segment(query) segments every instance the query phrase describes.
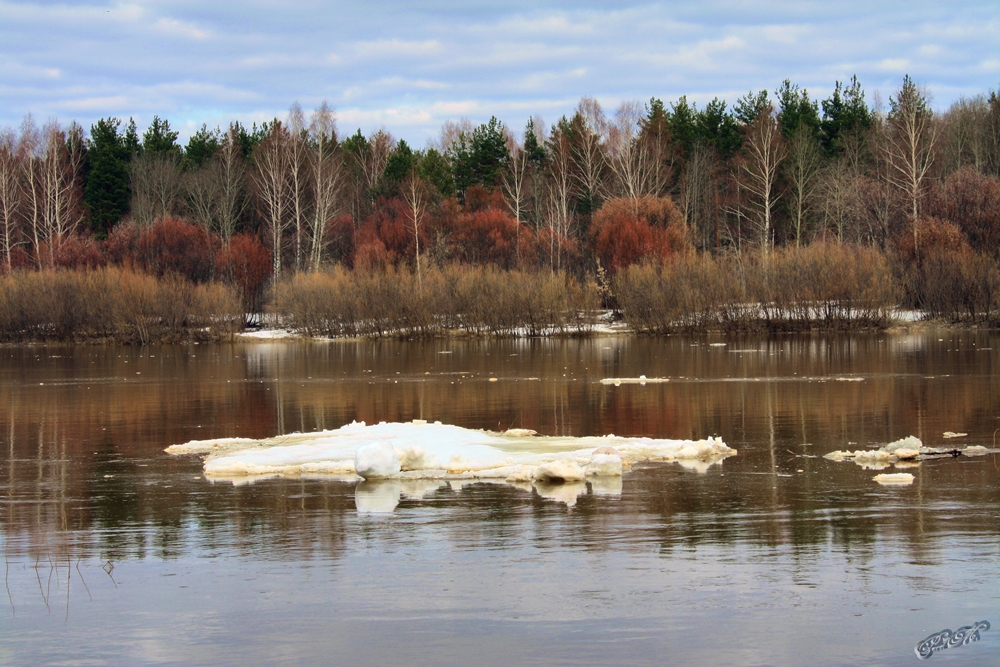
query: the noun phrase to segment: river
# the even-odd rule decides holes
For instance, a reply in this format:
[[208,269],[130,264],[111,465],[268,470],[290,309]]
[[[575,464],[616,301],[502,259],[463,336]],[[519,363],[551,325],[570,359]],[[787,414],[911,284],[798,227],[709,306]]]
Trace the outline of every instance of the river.
[[[699,337],[315,342],[285,341],[140,347],[30,346],[0,347],[0,532],[5,558],[6,603],[0,613],[0,664],[114,665],[309,664],[365,665],[901,665],[919,662],[914,647],[935,633],[970,625],[969,637],[931,655],[932,662],[965,665],[1000,664],[1000,630],[976,622],[1000,623],[1000,462],[993,455],[925,461],[913,469],[914,484],[890,488],[871,481],[876,471],[820,458],[831,450],[867,448],[913,434],[932,446],[992,445],[1000,420],[1000,334],[930,329],[916,333],[763,337]],[[624,475],[620,493],[591,487],[571,506],[532,490],[501,484],[444,483],[404,495],[392,514],[358,513],[354,484],[329,479],[273,478],[242,484],[207,480],[198,457],[166,455],[163,448],[195,439],[268,436],[335,428],[352,421],[408,421],[414,418],[495,430],[526,427],[547,435],[616,435],[687,439],[720,436],[740,453],[701,471],[675,463],[643,463]],[[669,377],[665,383],[605,385],[602,377]]]

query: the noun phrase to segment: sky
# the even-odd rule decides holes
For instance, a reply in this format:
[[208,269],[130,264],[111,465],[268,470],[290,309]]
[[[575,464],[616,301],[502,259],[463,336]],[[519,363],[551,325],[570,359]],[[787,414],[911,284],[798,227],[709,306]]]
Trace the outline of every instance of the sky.
[[535,114],[550,123],[571,112],[582,96],[594,97],[610,112],[622,101],[659,98],[669,103],[684,95],[701,105],[717,96],[731,103],[750,90],[775,90],[786,77],[820,99],[828,97],[836,81],[858,75],[870,101],[886,102],[907,73],[929,92],[935,109],[943,110],[956,100],[1000,87],[1000,2],[975,0],[943,2],[881,0],[740,2],[705,0],[653,3],[542,0],[501,2],[466,0],[331,2],[307,0],[216,2],[178,0],[118,2],[0,2],[0,126],[17,127],[29,112],[40,122],[75,120],[87,128],[101,117],[135,118],[141,132],[155,114],[167,119],[184,139],[204,123],[225,127],[232,119],[248,124],[285,116],[292,102],[298,102],[307,113],[325,100],[336,110],[340,133],[384,129],[418,147],[437,137],[444,121],[467,118],[478,124],[493,115],[518,130]]

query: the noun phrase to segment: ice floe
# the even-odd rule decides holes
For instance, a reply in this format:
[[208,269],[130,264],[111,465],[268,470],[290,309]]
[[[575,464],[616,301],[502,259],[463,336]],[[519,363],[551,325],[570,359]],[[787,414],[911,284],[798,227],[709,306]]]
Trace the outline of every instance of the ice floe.
[[892,465],[899,468],[919,466],[920,461],[930,459],[963,456],[977,456],[999,452],[996,450],[977,445],[960,448],[940,448],[926,447],[919,438],[909,436],[871,450],[838,450],[827,454],[823,457],[836,462],[852,461],[866,469],[880,470]]
[[[392,512],[401,495],[415,496],[408,485],[422,494],[447,482],[491,481],[535,488],[540,495],[571,505],[589,487],[595,495],[616,496],[621,494],[621,474],[640,461],[674,461],[699,472],[737,453],[718,437],[695,441],[608,436],[582,437],[538,436],[528,429],[514,429],[501,433],[417,420],[406,423],[382,423],[370,425],[357,421],[334,430],[290,435],[260,440],[230,438],[190,442],[166,448],[169,454],[203,454],[205,475],[209,480],[241,483],[269,476],[332,476],[365,481],[357,487],[355,496],[359,512]],[[385,480],[396,482],[387,486],[380,484]]]
[[876,482],[883,485],[906,485],[911,484],[914,480],[914,475],[907,473],[896,473],[894,474],[881,474],[877,475],[872,479]]

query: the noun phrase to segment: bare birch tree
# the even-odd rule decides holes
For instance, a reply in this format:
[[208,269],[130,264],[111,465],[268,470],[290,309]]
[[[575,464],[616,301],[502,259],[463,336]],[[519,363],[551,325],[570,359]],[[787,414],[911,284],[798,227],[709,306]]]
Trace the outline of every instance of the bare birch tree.
[[718,243],[718,220],[715,214],[717,206],[719,161],[714,149],[698,141],[692,148],[684,166],[679,182],[679,204],[687,227],[695,232],[701,240],[702,250],[709,250]]
[[237,225],[248,204],[246,163],[240,143],[239,129],[235,124],[231,124],[214,158],[214,164],[217,174],[219,193],[217,216],[219,231],[224,240],[228,242],[235,232]]
[[415,170],[410,172],[401,185],[401,191],[407,207],[408,219],[408,226],[414,237],[414,254],[418,288],[422,289],[422,278],[420,258],[420,232],[424,223],[424,217],[428,199],[428,194],[426,186]]
[[516,232],[515,236],[518,256],[520,255],[520,228],[522,224],[527,202],[526,177],[529,166],[527,153],[512,134],[508,132],[507,143],[510,158],[501,174],[501,184],[506,197],[507,204],[516,222]]
[[804,229],[808,223],[808,217],[813,209],[819,174],[822,167],[822,156],[818,142],[810,128],[801,123],[792,136],[788,144],[788,153],[785,168],[790,188],[790,202],[792,225],[795,231],[795,243],[797,247],[801,244]]
[[20,232],[20,211],[22,203],[21,172],[16,138],[12,132],[4,131],[0,136],[0,250],[3,254],[2,261],[8,272],[12,267],[12,254],[15,248],[23,243]]
[[785,156],[785,148],[773,107],[769,103],[747,127],[743,149],[744,153],[737,165],[737,183],[742,193],[746,210],[744,214],[755,228],[760,246],[764,252],[768,251],[773,240],[773,217],[774,207],[780,196],[777,186],[779,168]]
[[308,184],[310,177],[308,173],[309,166],[305,117],[300,105],[296,102],[292,106],[289,112],[287,125],[289,134],[288,149],[288,164],[290,183],[290,189],[294,255],[294,268],[297,273],[302,270],[303,245],[309,201]]
[[561,269],[562,249],[563,240],[568,237],[572,219],[573,173],[572,149],[564,132],[560,129],[554,132],[548,143],[549,162],[545,218],[550,231],[550,265],[553,270]]
[[254,152],[254,179],[261,216],[263,220],[272,256],[275,281],[280,280],[285,232],[291,221],[291,187],[289,174],[291,137],[285,127],[279,121],[275,121],[267,135]]
[[337,144],[337,133],[334,113],[325,100],[311,117],[309,132],[311,144],[310,155],[314,197],[311,231],[311,241],[310,262],[312,270],[318,270],[321,264],[327,222],[337,214],[341,208],[341,194],[343,187],[342,155]]
[[895,98],[890,98],[890,111],[886,123],[885,139],[883,146],[889,168],[887,178],[891,184],[906,194],[909,205],[914,246],[918,247],[918,229],[919,205],[924,183],[934,159],[934,147],[937,139],[938,129],[924,94],[907,75]]
[[604,142],[608,129],[608,122],[597,99],[586,97],[581,99],[570,125],[574,134],[571,146],[571,158],[575,168],[572,172],[577,184],[581,197],[590,203],[591,208],[596,210],[603,195],[606,158]]

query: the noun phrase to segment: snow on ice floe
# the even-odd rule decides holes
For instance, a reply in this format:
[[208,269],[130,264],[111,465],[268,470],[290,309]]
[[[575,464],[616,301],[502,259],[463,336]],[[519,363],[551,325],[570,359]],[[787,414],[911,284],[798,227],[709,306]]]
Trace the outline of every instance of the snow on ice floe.
[[[675,461],[700,472],[737,452],[717,437],[694,441],[609,436],[591,437],[544,437],[524,428],[500,433],[416,420],[408,423],[351,423],[338,429],[257,440],[237,438],[195,441],[167,448],[168,454],[205,454],[204,471],[209,480],[241,483],[269,476],[334,476],[365,481],[356,488],[356,502],[360,512],[391,512],[400,496],[428,493],[446,482],[491,481],[535,488],[541,495],[572,505],[588,484],[595,495],[617,496],[621,491],[621,474],[639,461]],[[394,482],[387,486],[380,483],[385,480]]]

